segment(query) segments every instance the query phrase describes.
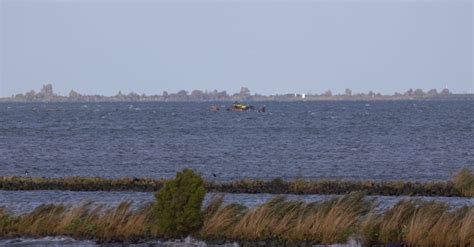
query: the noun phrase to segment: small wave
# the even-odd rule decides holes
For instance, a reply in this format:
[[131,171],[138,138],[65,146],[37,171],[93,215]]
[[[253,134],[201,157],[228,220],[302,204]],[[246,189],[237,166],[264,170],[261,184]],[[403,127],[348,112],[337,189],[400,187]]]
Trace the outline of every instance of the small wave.
[[44,246],[50,247],[63,246],[86,246],[84,247],[93,246],[98,246],[94,241],[86,240],[76,240],[72,238],[63,236],[56,237],[32,238],[22,238],[8,239],[0,240],[0,246]]
[[[43,246],[48,247],[71,246],[91,247],[102,246],[91,240],[76,240],[69,237],[60,236],[58,237],[30,238],[18,238],[12,239],[0,240],[0,246]],[[157,246],[170,247],[168,246],[177,247],[204,247],[208,246],[231,247],[236,247],[241,246],[237,242],[218,244],[208,243],[204,241],[195,239],[190,237],[180,240],[162,241],[158,240],[154,241],[150,241],[140,244],[132,244],[128,246]],[[345,244],[319,245],[313,245],[319,247],[358,247],[362,246],[359,242],[353,239],[349,239],[349,241]]]

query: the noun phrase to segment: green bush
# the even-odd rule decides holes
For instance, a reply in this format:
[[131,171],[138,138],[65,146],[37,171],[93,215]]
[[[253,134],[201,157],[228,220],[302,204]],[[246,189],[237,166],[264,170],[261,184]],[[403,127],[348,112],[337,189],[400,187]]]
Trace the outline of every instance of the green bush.
[[202,225],[203,217],[201,210],[202,203],[206,192],[205,191],[203,179],[198,175],[194,173],[191,169],[185,169],[180,172],[178,172],[175,178],[166,182],[163,188],[158,192],[155,195],[157,202],[155,208],[156,217],[159,230],[163,233],[166,238],[181,238],[186,236],[199,229]]

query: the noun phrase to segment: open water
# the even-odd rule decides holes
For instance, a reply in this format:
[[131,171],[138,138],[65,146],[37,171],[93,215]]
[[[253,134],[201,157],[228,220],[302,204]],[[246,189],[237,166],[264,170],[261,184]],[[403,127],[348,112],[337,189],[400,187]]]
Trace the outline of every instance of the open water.
[[[324,178],[395,180],[447,180],[462,167],[474,168],[474,101],[393,101],[351,102],[338,101],[334,102],[277,102],[255,103],[257,107],[265,104],[268,112],[210,112],[211,103],[0,103],[0,176],[24,175],[28,169],[28,176],[61,177],[65,176],[142,177],[173,177],[176,171],[189,167],[201,173],[206,179],[224,181],[247,178],[266,179],[281,177],[286,179],[299,178],[315,179]],[[60,203],[76,205],[84,201],[93,201],[111,206],[128,199],[138,206],[154,201],[153,193],[131,192],[14,191],[0,191],[0,206],[15,214],[27,213],[42,203]],[[80,241],[65,237],[48,237],[38,239],[22,238],[0,239],[0,246],[98,246],[92,241]],[[263,203],[275,196],[267,194],[227,194],[226,203],[238,202],[250,207]],[[153,241],[138,246],[209,246],[208,243],[187,239],[173,242]],[[444,201],[453,207],[470,206],[474,203],[472,198],[422,197],[418,199]],[[391,197],[375,196],[367,199],[377,201],[381,210],[392,206],[404,197]],[[286,195],[290,200],[317,201],[335,197],[330,195]],[[340,246],[361,246],[353,241]],[[235,242],[221,246],[238,246]],[[206,201],[213,195],[208,194]]]
[[385,101],[363,102],[336,101],[332,102],[254,102],[255,107],[266,105],[267,112],[210,112],[210,106],[214,103],[0,103],[0,176],[21,175],[27,170],[30,176],[61,177],[65,176],[142,177],[173,177],[176,171],[189,167],[200,172],[208,179],[225,181],[246,178],[270,179],[280,177],[289,179],[299,177],[311,179],[326,178],[395,180],[447,180],[462,167],[474,168],[474,101]]

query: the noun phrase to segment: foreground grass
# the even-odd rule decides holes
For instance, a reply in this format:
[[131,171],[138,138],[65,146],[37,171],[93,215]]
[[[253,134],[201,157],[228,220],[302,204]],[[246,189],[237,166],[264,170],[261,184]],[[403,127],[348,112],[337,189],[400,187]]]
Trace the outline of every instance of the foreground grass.
[[[474,246],[474,206],[451,209],[445,203],[410,200],[401,201],[385,212],[377,212],[375,203],[366,199],[362,193],[352,193],[339,198],[320,202],[308,203],[297,201],[288,201],[281,197],[277,197],[266,203],[252,209],[238,204],[223,204],[223,198],[219,196],[213,199],[203,211],[204,219],[202,226],[192,234],[195,238],[212,241],[272,241],[280,244],[317,243],[329,244],[334,243],[345,243],[351,237],[358,239],[367,245],[376,244],[401,243],[414,246]],[[74,207],[62,205],[42,205],[31,212],[20,216],[13,216],[0,208],[0,238],[23,236],[37,237],[61,235],[71,236],[78,239],[93,239],[99,242],[115,242],[136,243],[166,237],[158,227],[153,211],[153,203],[134,210],[130,202],[124,202],[115,208],[109,209],[99,205],[87,203]]]
[[94,205],[91,203],[86,203],[76,207],[67,207],[63,205],[41,205],[31,212],[21,216],[14,216],[7,214],[5,210],[0,210],[0,236],[5,238],[23,236],[38,237],[62,235],[69,236],[79,239],[94,239],[100,242],[112,242],[116,241],[125,242],[138,242],[143,239],[156,238],[161,237],[160,232],[155,231],[153,226],[152,207],[148,205],[138,210],[132,210],[131,202],[124,202],[115,208],[111,209],[106,209],[101,205]]
[[[357,191],[362,191],[368,195],[386,195],[399,196],[403,195],[418,196],[455,196],[474,197],[474,177],[473,172],[467,169],[463,169],[456,175],[452,181],[432,182],[377,181],[356,181],[334,180],[321,180],[311,181],[299,179],[290,181],[285,181],[279,178],[270,181],[256,180],[241,180],[224,183],[219,183],[207,181],[204,185],[207,191],[215,192],[238,193],[263,193],[286,194],[344,194]],[[10,177],[0,177],[0,190],[61,190],[84,191],[98,191],[102,190],[109,191],[157,191],[162,188],[166,180],[162,179],[140,178],[132,178],[128,177],[122,178],[112,179],[97,177],[73,177],[57,178],[23,177],[12,176]]]

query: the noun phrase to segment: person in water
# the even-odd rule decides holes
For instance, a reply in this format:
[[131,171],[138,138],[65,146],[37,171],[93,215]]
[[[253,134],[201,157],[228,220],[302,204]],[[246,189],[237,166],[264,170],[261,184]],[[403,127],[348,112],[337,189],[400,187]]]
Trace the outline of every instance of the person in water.
[[211,111],[216,112],[220,111],[220,107],[218,105],[214,105],[212,106],[211,107]]

